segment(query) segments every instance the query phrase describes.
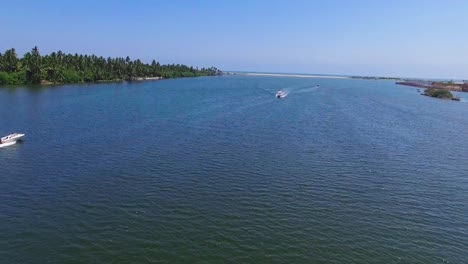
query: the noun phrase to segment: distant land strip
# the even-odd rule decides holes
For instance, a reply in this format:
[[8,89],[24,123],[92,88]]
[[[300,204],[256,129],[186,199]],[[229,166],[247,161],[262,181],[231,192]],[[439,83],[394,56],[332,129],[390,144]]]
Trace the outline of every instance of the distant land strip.
[[282,77],[286,77],[305,78],[316,78],[335,79],[347,79],[350,77],[342,76],[334,76],[316,75],[296,74],[285,74],[267,73],[235,73],[237,74],[253,76],[267,76]]

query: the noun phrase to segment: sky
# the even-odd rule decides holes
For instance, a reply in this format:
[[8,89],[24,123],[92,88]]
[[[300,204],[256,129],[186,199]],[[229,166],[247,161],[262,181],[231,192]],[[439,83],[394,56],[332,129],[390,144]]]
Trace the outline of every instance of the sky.
[[112,1],[108,0],[14,1],[0,0],[0,52],[13,47],[21,55],[37,45],[42,54],[60,50],[71,53],[78,53],[137,58],[149,63],[153,58],[162,63],[179,63],[202,67],[215,66],[226,71],[241,71],[386,76],[461,79],[468,79],[468,0],[439,1],[433,0],[354,1],[336,0],[323,1],[305,0],[280,1],[276,0],[238,0],[234,1],[212,0],[163,1],[157,0]]

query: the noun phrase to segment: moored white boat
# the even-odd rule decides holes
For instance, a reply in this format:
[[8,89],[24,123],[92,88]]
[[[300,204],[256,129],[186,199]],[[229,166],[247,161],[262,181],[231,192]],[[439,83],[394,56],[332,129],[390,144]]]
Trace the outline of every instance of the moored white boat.
[[15,133],[11,134],[1,138],[0,143],[5,144],[3,143],[8,143],[15,142],[22,139],[25,135],[25,134],[18,133]]

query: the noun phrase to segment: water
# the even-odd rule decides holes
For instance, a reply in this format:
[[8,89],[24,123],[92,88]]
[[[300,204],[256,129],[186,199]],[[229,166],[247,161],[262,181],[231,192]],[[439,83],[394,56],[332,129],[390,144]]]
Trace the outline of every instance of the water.
[[[37,90],[0,88],[0,135],[15,131],[27,133],[24,142],[0,150],[0,263],[468,263],[468,139],[468,100],[461,102],[439,100],[421,96],[412,88],[397,86],[390,81],[272,77],[228,76],[122,84],[78,85]],[[291,92],[282,100],[275,99],[274,94],[281,89]]]

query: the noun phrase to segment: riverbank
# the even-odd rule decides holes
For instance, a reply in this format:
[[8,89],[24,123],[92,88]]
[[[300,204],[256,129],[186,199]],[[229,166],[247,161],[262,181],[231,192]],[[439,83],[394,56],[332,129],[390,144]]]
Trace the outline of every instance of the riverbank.
[[138,77],[133,80],[137,81],[141,81],[154,80],[161,80],[164,78],[162,77]]
[[[98,83],[96,84],[103,83],[112,83],[128,81],[150,81],[161,80],[164,78],[162,77],[135,77],[131,79],[119,79],[103,80],[99,80],[92,82],[86,82],[82,81],[73,83],[57,82],[50,82],[52,81],[42,80],[40,84],[41,85],[59,85],[70,84],[89,83]],[[184,77],[180,77],[178,78],[182,78]]]

